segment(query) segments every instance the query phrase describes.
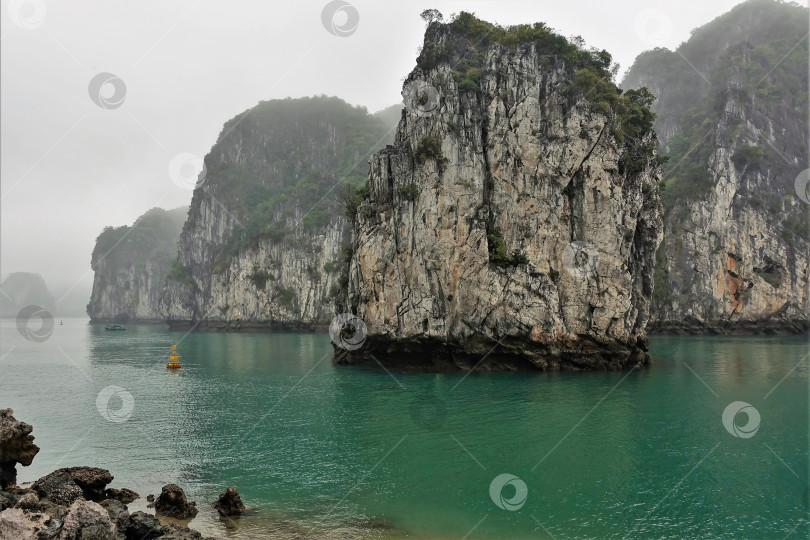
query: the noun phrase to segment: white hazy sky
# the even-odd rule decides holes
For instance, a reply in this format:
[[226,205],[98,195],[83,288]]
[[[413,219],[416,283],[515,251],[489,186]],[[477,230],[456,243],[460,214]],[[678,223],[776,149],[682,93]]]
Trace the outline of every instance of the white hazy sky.
[[[262,100],[322,94],[335,95],[373,112],[400,101],[402,79],[413,67],[425,27],[418,14],[425,8],[437,8],[446,15],[466,9],[486,20],[507,24],[543,21],[566,36],[581,35],[589,45],[609,50],[625,71],[639,52],[658,46],[673,48],[689,37],[690,30],[729,10],[740,0],[622,1],[611,2],[575,0],[424,1],[350,0],[360,18],[355,33],[341,38],[327,32],[320,17],[327,1],[210,0],[3,0],[1,13],[0,170],[1,197],[0,272],[29,271],[41,273],[57,297],[73,286],[87,290],[92,283],[90,257],[95,238],[104,226],[129,224],[151,206],[170,208],[189,204],[192,191],[171,181],[168,163],[181,152],[205,156],[226,120]],[[127,85],[123,105],[112,110],[99,107],[89,98],[88,83],[99,72],[115,73]]]

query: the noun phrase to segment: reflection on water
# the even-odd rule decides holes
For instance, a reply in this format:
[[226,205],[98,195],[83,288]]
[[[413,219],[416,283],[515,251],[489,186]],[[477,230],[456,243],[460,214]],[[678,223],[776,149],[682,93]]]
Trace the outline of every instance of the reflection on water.
[[[185,334],[156,327],[131,327],[125,332],[107,332],[78,320],[66,320],[45,343],[30,343],[17,334],[13,321],[2,321],[0,405],[14,407],[17,417],[33,424],[41,451],[31,467],[20,469],[20,481],[33,480],[59,466],[94,465],[110,469],[116,477],[113,486],[133,488],[143,496],[129,510],[146,509],[145,495],[172,481],[183,486],[202,511],[190,524],[208,535],[232,538],[294,538],[307,536],[339,538],[488,538],[653,537],[751,537],[760,538],[807,537],[807,461],[808,391],[807,342],[800,338],[730,338],[652,337],[653,368],[619,373],[477,373],[469,375],[404,373],[332,366],[327,334]],[[761,427],[751,439],[738,438],[724,428],[720,416],[731,401],[746,401],[760,413]],[[490,497],[490,482],[502,472],[516,475],[529,489],[524,507],[515,512],[498,508]],[[237,520],[223,520],[208,506],[229,484],[237,487],[252,511]],[[169,373],[164,364],[172,344],[177,342],[183,369]],[[122,389],[109,398],[107,420],[98,408],[98,393],[112,385]],[[131,414],[116,416],[127,404],[131,395]]]

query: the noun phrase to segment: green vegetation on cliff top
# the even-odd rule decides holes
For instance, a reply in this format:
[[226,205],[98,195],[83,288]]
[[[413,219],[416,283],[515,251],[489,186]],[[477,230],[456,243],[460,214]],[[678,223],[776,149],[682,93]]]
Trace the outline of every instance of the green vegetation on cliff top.
[[148,260],[157,260],[168,271],[176,255],[178,240],[189,209],[182,207],[168,211],[160,208],[153,208],[137,219],[132,226],[105,227],[102,233],[97,237],[92,256],[93,268],[103,259],[116,268],[133,268],[137,270],[144,270]]
[[[771,0],[749,0],[709,23],[693,31],[690,39],[679,46],[675,52],[660,47],[640,54],[621,84],[624,89],[647,84],[659,95],[654,107],[658,115],[656,128],[660,134],[675,131],[662,145],[661,152],[670,154],[664,176],[666,187],[661,197],[668,209],[684,207],[683,202],[701,198],[714,187],[717,178],[707,168],[718,137],[733,152],[732,161],[739,171],[757,171],[766,166],[770,177],[785,177],[782,194],[770,194],[771,198],[786,195],[798,170],[793,171],[772,147],[745,126],[748,121],[763,126],[776,121],[786,127],[794,118],[801,127],[808,124],[808,52],[806,44],[801,44],[808,32],[808,9],[796,4]],[[807,157],[806,135],[778,142],[782,155]],[[725,110],[729,96],[736,97],[741,110]],[[791,117],[783,117],[788,109]]]
[[[366,182],[369,157],[381,147],[393,140],[392,120],[395,114],[388,108],[373,116],[363,107],[354,107],[336,97],[313,97],[265,101],[227,122],[217,143],[205,159],[207,189],[237,222],[225,245],[221,246],[215,265],[215,271],[221,271],[241,248],[254,245],[261,239],[282,240],[293,234],[293,223],[301,223],[305,229],[316,230],[334,221],[342,212],[337,195],[343,185],[356,187]],[[199,202],[197,194],[192,204],[192,215]]]
[[[644,88],[624,92],[615,85],[614,78],[618,70],[608,51],[585,47],[584,40],[578,36],[569,40],[555,32],[542,22],[509,26],[505,27],[478,19],[473,13],[461,12],[446,24],[440,23],[440,18],[433,17],[429,25],[424,46],[417,60],[418,67],[427,72],[444,63],[449,64],[459,92],[482,92],[481,83],[486,72],[485,60],[488,48],[495,44],[508,48],[532,47],[540,62],[547,67],[560,66],[568,71],[570,80],[564,91],[572,104],[580,97],[588,101],[594,111],[609,116],[611,132],[620,146],[625,145],[625,154],[622,164],[629,173],[640,172],[654,155],[655,145],[642,142],[651,132],[655,114],[649,109],[654,97]],[[447,39],[438,39],[439,33],[446,30],[449,34]]]

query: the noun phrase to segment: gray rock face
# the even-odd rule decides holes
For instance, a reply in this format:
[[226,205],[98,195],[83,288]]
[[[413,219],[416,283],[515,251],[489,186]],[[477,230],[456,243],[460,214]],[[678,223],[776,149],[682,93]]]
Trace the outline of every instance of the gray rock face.
[[126,505],[118,500],[112,499],[105,499],[98,504],[107,511],[110,519],[116,526],[117,531],[120,533],[124,532],[128,526],[130,515]]
[[77,500],[70,506],[59,535],[59,540],[117,540],[117,528],[107,511],[100,505],[91,501]]
[[[359,208],[353,231],[347,307],[367,324],[366,344],[358,350],[337,350],[336,363],[373,362],[485,369],[620,369],[648,362],[645,332],[651,294],[654,256],[661,237],[661,212],[656,165],[649,158],[635,174],[623,171],[623,148],[612,134],[609,119],[584,98],[569,102],[571,74],[561,62],[544,60],[532,44],[511,50],[495,43],[485,49],[479,92],[460,89],[447,62],[425,71],[417,67],[404,84],[435,87],[442,96],[436,108],[428,114],[410,107],[398,126],[395,144],[372,157],[368,197]],[[457,38],[446,25],[432,25],[427,32],[425,48],[440,49]],[[498,264],[490,259],[499,246],[504,253],[513,255],[511,264]],[[432,140],[441,150],[425,158],[424,146]]]
[[[649,87],[659,98],[652,106],[657,115],[655,127],[673,158],[667,166],[665,233],[657,258],[649,331],[698,334],[805,333],[810,329],[808,318],[810,311],[810,206],[800,196],[795,184],[798,174],[807,168],[807,108],[805,104],[808,87],[806,47],[791,47],[807,34],[808,9],[797,4],[778,2],[745,2],[698,30],[675,51],[660,49],[640,54],[623,83],[623,88]],[[761,51],[779,57],[778,63]]]
[[226,123],[221,136],[206,157],[206,179],[195,188],[189,215],[181,236],[177,271],[167,281],[160,307],[171,327],[217,330],[281,329],[308,330],[328,324],[333,315],[333,300],[330,292],[338,277],[336,269],[347,227],[336,197],[340,183],[348,178],[354,182],[365,176],[367,156],[379,146],[372,146],[385,131],[384,124],[364,111],[357,110],[336,98],[319,97],[263,102]]
[[159,208],[153,208],[140,217],[133,225],[114,228],[108,227],[98,237],[90,265],[94,271],[93,291],[86,311],[93,322],[163,323],[163,317],[158,308],[165,281],[176,256],[176,246],[187,211],[186,207],[167,211]]
[[13,414],[13,409],[0,409],[0,490],[16,483],[16,464],[20,463],[24,466],[29,466],[40,449],[34,442],[34,436],[30,435],[33,429],[32,425],[17,421]]
[[34,513],[18,508],[10,508],[0,512],[0,538],[4,539],[25,540],[39,540],[41,534],[48,530],[46,523],[50,517],[46,515],[34,512]]
[[724,107],[727,113],[741,122],[747,135],[735,141],[730,140],[729,133],[734,128],[727,124],[719,124],[711,137],[714,150],[706,166],[716,177],[715,187],[702,199],[673,210],[667,221],[665,239],[659,255],[667,278],[666,291],[656,303],[651,330],[697,333],[805,333],[809,330],[808,317],[810,310],[810,242],[798,235],[786,236],[782,217],[806,213],[803,202],[791,194],[793,179],[803,166],[797,156],[789,158],[789,163],[774,161],[783,159],[776,155],[755,167],[735,163],[733,157],[740,147],[756,145],[762,141],[773,146],[782,145],[776,131],[782,129],[773,125],[772,120],[752,111],[741,96],[729,94]]
[[[330,313],[327,295],[337,275],[323,271],[324,265],[338,258],[346,220],[338,219],[313,238],[299,230],[300,237],[293,242],[260,241],[257,247],[244,250],[230,260],[227,269],[219,273],[211,271],[215,251],[212,247],[225,242],[225,233],[234,225],[227,210],[206,194],[204,186],[199,194],[200,213],[208,228],[204,230],[194,228],[185,233],[180,256],[193,270],[194,284],[168,280],[164,289],[161,308],[171,328],[183,328],[198,323],[197,328],[205,330],[224,330],[277,329],[306,330],[323,324]],[[265,281],[257,285],[256,274],[258,268],[269,275]]]

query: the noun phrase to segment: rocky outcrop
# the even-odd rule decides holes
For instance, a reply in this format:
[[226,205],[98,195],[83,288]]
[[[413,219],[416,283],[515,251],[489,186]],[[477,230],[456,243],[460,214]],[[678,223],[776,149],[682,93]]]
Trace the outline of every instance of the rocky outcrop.
[[58,533],[58,529],[55,531],[53,527],[55,520],[51,520],[49,515],[36,512],[32,512],[18,508],[9,508],[0,512],[0,538],[4,539],[25,540],[38,540],[41,538],[55,538],[54,533]]
[[[142,512],[129,513],[127,505],[113,498],[104,498],[96,502],[85,499],[83,491],[73,480],[70,469],[61,469],[38,480],[35,484],[39,489],[12,488],[7,491],[0,491],[0,538],[40,540],[44,539],[65,540],[112,540],[129,539],[134,540],[155,539],[190,540],[203,538],[199,532],[172,524],[165,525],[153,516]],[[73,468],[76,480],[92,488],[91,493],[97,493],[99,481],[110,474],[103,469],[79,467]],[[187,520],[190,507],[196,515],[193,503],[185,503]],[[42,490],[43,486],[53,487],[59,485],[57,489]],[[71,498],[64,495],[69,491],[73,492]],[[107,475],[97,473],[103,470]]]
[[34,438],[31,434],[33,427],[29,424],[17,421],[13,414],[13,409],[0,409],[0,490],[16,483],[16,463],[25,466],[29,466],[40,449],[34,442]]
[[38,480],[32,487],[33,491],[37,493],[40,497],[46,498],[55,504],[67,506],[80,499],[84,496],[84,492],[73,480],[70,474],[63,469],[50,474]]
[[58,537],[59,540],[104,540],[117,538],[117,526],[111,519],[106,509],[95,502],[84,500],[77,500],[69,508]]
[[660,48],[640,56],[623,83],[625,89],[647,84],[660,98],[652,105],[657,114],[656,127],[671,157],[665,175],[665,236],[657,257],[650,331],[697,334],[803,333],[808,331],[810,268],[810,215],[808,204],[795,189],[795,179],[807,166],[807,47],[793,46],[806,38],[808,14],[806,7],[768,0],[752,0],[736,7],[729,13],[694,31],[691,38],[674,52]]
[[[629,119],[619,118],[607,104],[589,97],[602,91],[604,100],[630,99],[621,106],[636,107],[640,118],[650,113],[632,97],[619,98],[605,73],[611,57],[604,51],[593,57],[569,44],[548,52],[539,43],[566,41],[535,25],[536,40],[520,45],[518,32],[504,31],[463,13],[454,23],[429,25],[418,67],[405,80],[405,93],[417,89],[397,129],[395,144],[372,156],[367,196],[358,209],[353,228],[347,308],[365,323],[367,336],[361,348],[336,349],[336,363],[379,362],[391,364],[488,369],[620,369],[647,363],[645,328],[651,295],[654,257],[662,232],[654,136],[646,125],[631,131]],[[479,29],[503,38],[485,40],[473,34]]]
[[[79,467],[61,468],[37,480],[32,486],[33,490],[55,502],[63,504],[68,504],[74,500],[81,497],[96,501],[106,498],[105,488],[114,478],[107,469],[81,466]],[[75,488],[79,489],[78,493]]]
[[[199,532],[175,525],[163,525],[153,516],[140,512],[130,515],[124,500],[130,502],[139,496],[130,489],[104,488],[114,479],[108,470],[94,467],[71,467],[59,469],[39,479],[29,489],[10,485],[0,486],[0,540],[143,540],[160,538],[166,540],[197,540],[203,538]],[[14,441],[11,445],[0,446],[4,456],[13,457],[13,461],[29,465],[39,448],[32,444],[31,426],[15,420],[10,409],[0,411],[0,442]],[[166,515],[187,519],[197,514],[195,503],[188,503],[182,490],[174,484],[164,487],[160,504]]]
[[186,207],[167,211],[159,208],[153,208],[140,217],[132,226],[108,227],[98,236],[90,264],[95,273],[92,294],[87,310],[92,322],[164,323],[163,317],[159,310],[159,303],[166,278],[171,271],[176,254],[176,246],[187,212]]
[[360,108],[353,107],[338,99],[323,97],[266,101],[230,120],[205,160],[206,172],[194,192],[189,217],[183,229],[176,266],[165,286],[161,309],[171,327],[216,330],[279,329],[308,330],[324,325],[333,316],[332,301],[342,259],[341,248],[346,232],[346,222],[338,195],[345,186],[358,183],[365,177],[368,157],[387,137],[384,123]]
[[9,274],[0,285],[2,292],[0,296],[0,317],[7,318],[17,317],[19,312],[27,306],[39,306],[52,314],[55,312],[56,303],[41,275],[27,272],[15,272]]
[[218,500],[212,505],[221,515],[228,516],[233,516],[240,515],[246,511],[245,507],[238,492],[235,487],[229,487],[220,494]]
[[162,488],[161,493],[157,498],[155,502],[155,511],[159,514],[178,519],[190,519],[197,515],[198,511],[196,507],[196,502],[191,502],[187,501],[185,493],[180,487],[175,484],[167,484]]
[[109,488],[105,490],[105,495],[107,499],[113,499],[121,502],[127,504],[133,502],[141,496],[133,490],[127,488],[117,489],[113,488]]

